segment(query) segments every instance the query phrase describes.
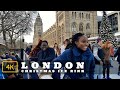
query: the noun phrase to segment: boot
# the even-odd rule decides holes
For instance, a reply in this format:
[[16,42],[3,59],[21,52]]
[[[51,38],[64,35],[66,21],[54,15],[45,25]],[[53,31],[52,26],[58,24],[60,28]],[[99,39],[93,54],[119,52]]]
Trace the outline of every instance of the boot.
[[120,76],[120,71],[118,71],[118,75]]

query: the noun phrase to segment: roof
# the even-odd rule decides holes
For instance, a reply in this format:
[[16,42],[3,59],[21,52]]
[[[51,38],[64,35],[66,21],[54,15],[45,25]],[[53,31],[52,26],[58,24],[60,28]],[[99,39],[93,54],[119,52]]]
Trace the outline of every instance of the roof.
[[89,40],[97,40],[98,36],[94,37],[91,37],[87,39]]
[[7,46],[5,44],[1,43],[0,44],[1,45]]
[[120,32],[118,32],[113,35],[117,36],[120,36]]

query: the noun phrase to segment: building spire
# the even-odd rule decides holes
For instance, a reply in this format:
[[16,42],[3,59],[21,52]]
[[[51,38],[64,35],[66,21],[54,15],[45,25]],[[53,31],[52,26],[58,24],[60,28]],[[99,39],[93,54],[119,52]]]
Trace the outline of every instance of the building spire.
[[38,23],[42,24],[42,20],[39,13],[38,13],[37,17],[35,21],[37,23]]
[[40,14],[38,13],[37,17],[40,17]]

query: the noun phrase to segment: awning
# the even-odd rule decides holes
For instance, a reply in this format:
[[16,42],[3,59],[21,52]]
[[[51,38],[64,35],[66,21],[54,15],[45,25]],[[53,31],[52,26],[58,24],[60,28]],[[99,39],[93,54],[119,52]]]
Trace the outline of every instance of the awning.
[[118,32],[113,35],[115,36],[120,36],[120,32]]
[[7,46],[5,44],[1,43],[0,44],[1,45]]
[[98,36],[94,37],[92,37],[88,38],[89,42],[91,40],[97,40]]

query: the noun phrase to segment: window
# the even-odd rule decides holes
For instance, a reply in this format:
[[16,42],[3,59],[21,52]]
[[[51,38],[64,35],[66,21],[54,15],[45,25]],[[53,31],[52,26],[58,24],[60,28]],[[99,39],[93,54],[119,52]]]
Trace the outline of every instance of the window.
[[77,28],[77,26],[76,22],[73,22],[71,28],[72,33],[76,33],[77,29],[76,31]]
[[61,29],[62,27],[62,33],[64,30],[64,24],[62,24]]
[[118,32],[118,28],[116,28],[116,32]]
[[86,29],[90,29],[90,24],[88,22],[86,25]]
[[117,17],[115,17],[115,25],[117,25]]
[[83,12],[82,14],[82,20],[84,17]]
[[77,13],[76,12],[72,12],[72,18],[75,19],[76,19],[77,15]]
[[75,13],[75,20],[76,18],[76,11]]
[[88,17],[89,17],[90,20],[90,13]]
[[79,32],[83,33],[83,23],[80,23],[79,26]]
[[115,25],[115,21],[113,19],[113,25]]
[[74,18],[75,14],[74,16],[74,12],[72,12],[72,18]]
[[86,26],[86,34],[89,35],[91,34],[90,25],[90,23],[87,23]]
[[79,17],[81,20],[81,13],[79,13]]
[[86,14],[86,19],[88,19],[88,14]]

